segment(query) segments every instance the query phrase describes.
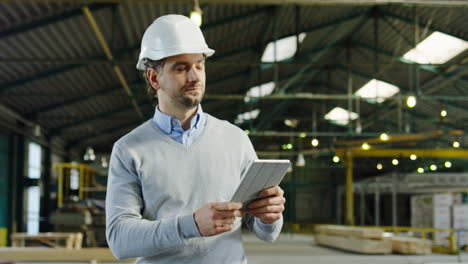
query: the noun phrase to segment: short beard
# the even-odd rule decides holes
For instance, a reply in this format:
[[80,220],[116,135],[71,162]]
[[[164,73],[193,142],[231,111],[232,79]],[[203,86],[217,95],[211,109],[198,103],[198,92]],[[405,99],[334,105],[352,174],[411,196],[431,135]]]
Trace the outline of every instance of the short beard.
[[191,108],[190,109],[199,105],[201,102],[203,98],[203,96],[199,99],[193,99],[186,97],[181,97],[178,101],[179,103],[187,108]]

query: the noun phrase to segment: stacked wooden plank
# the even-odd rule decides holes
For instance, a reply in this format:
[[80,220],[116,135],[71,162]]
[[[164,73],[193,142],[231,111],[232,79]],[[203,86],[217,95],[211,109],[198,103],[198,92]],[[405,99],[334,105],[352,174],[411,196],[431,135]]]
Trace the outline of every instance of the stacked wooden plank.
[[396,237],[391,237],[392,244],[392,248],[393,252],[403,254],[431,254],[432,252],[432,241],[425,239],[416,238],[408,237],[402,237],[394,236]]
[[[11,235],[12,245],[15,247],[23,247],[27,246],[27,241],[36,241],[42,244],[45,244],[51,247],[56,248],[81,249],[83,237],[82,233],[64,233],[50,232],[48,233],[29,234],[25,233],[14,233]],[[63,240],[63,243],[58,242]]]
[[389,254],[393,252],[401,254],[430,254],[432,251],[432,243],[430,240],[407,237],[384,237],[384,230],[380,228],[344,226],[334,225],[318,225],[315,229],[316,233],[315,238],[317,244],[354,252],[365,254]]
[[329,225],[320,225],[316,227],[316,232],[315,239],[318,244],[359,253],[368,254],[390,254],[392,251],[392,242],[388,239],[383,239],[384,229],[345,226]]

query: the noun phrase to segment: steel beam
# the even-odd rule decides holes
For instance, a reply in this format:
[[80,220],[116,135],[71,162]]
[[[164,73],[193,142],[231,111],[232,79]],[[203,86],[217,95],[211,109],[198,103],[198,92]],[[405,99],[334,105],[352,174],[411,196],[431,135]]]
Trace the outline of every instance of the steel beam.
[[[113,63],[114,57],[109,46],[102,33],[88,6],[83,6],[82,10],[90,26],[93,31],[105,54],[110,63]],[[120,67],[121,66],[115,65],[117,64],[113,65],[113,69],[116,75],[124,90],[128,96],[136,112],[142,121],[144,121],[145,117],[141,110],[135,97],[134,96],[132,91],[129,86],[127,81]]]
[[[100,90],[93,93],[82,96],[74,97],[76,98],[67,99],[64,101],[60,103],[50,104],[52,105],[47,105],[38,109],[34,109],[34,111],[27,113],[26,116],[30,117],[39,115],[40,114],[46,112],[55,110],[64,106],[70,105],[82,102],[91,98],[94,98],[99,96],[103,96],[107,94],[115,92],[120,89],[121,89],[121,86],[116,86],[109,88]],[[138,82],[133,82],[129,84],[131,85],[139,84],[142,82],[140,81],[136,81]]]
[[[253,5],[293,5],[316,6],[336,6],[363,5],[367,6],[384,5],[424,6],[451,7],[464,7],[468,6],[467,2],[463,0],[355,0],[351,1],[347,0],[233,0],[229,1],[221,0],[203,0],[203,4],[226,4]],[[75,3],[88,3],[90,0],[42,0],[48,2]],[[128,3],[128,0],[97,0],[97,2],[112,3]],[[154,3],[154,0],[133,0],[132,3]],[[171,3],[176,3],[185,4],[188,2],[184,0],[172,0]],[[7,2],[12,1],[19,1],[17,0],[3,0]],[[29,0],[18,0],[21,1],[31,1]]]
[[[134,106],[130,106],[128,107],[120,108],[109,111],[103,112],[93,116],[94,117],[86,117],[72,123],[67,124],[53,129],[52,131],[51,129],[51,136],[57,136],[57,135],[62,133],[63,131],[64,130],[79,126],[88,123],[101,119],[108,117],[108,116],[126,112],[127,111],[131,110]],[[146,99],[139,101],[142,107],[149,105],[148,104],[148,103],[145,104]]]
[[408,158],[413,154],[419,157],[434,158],[468,158],[468,149],[453,149],[455,148],[447,149],[374,149],[364,150],[361,148],[337,148],[336,151],[337,155],[341,157],[346,157],[347,153],[349,153],[354,157],[384,157],[388,158],[401,157]]
[[[467,36],[459,33],[460,32],[448,32],[446,29],[435,26],[434,25],[434,24],[428,21],[418,21],[417,25],[421,27],[422,28],[427,28],[431,30],[432,31],[437,31],[450,35],[454,36],[463,40],[468,41]],[[393,19],[396,19],[411,25],[411,26],[414,25],[415,21],[414,20],[392,12],[384,10],[382,10],[382,14]],[[464,1],[466,5],[467,7],[468,5],[468,1]],[[447,1],[445,2],[449,2],[451,1]]]
[[[311,65],[305,65],[284,85],[278,90],[279,93],[283,93],[289,89],[293,85],[298,85],[294,87],[294,91],[300,90],[304,84],[306,82],[314,77],[320,71],[314,71],[313,75],[310,71],[307,75],[306,81],[300,77],[310,70]],[[354,19],[359,18],[362,20],[355,28],[346,27],[346,29],[340,28],[339,35],[335,37],[333,43],[326,45],[331,48],[343,42],[348,36],[353,34],[363,28],[362,26],[366,21],[366,19],[369,14],[369,12],[366,14],[361,14],[360,16],[354,17]],[[287,105],[288,101],[284,101],[277,105],[276,108],[269,112],[267,116],[262,116],[262,119],[255,127],[256,130],[260,129],[264,129],[266,125],[270,124],[270,118],[275,115],[279,112]],[[308,62],[312,64],[316,63],[324,54],[324,53],[330,49],[325,49],[324,51],[319,53],[312,57],[308,56]],[[345,19],[338,19],[335,23],[342,23],[345,21],[349,20],[349,18]],[[300,86],[295,83],[300,80],[301,82]],[[331,30],[334,31],[340,27],[336,27]]]

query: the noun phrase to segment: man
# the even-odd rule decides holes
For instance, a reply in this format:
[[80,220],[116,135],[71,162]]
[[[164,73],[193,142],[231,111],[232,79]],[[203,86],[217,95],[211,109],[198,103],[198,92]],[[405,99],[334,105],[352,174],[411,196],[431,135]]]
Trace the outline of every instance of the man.
[[241,210],[242,204],[229,201],[240,181],[240,175],[250,161],[257,158],[251,142],[243,131],[231,124],[204,113],[200,104],[205,90],[205,58],[215,53],[207,45],[200,29],[187,17],[179,15],[167,15],[159,18],[147,29],[143,37],[141,51],[137,68],[143,70],[151,95],[157,94],[158,102],[154,117],[127,134],[114,144],[110,165],[106,203],[107,225],[106,233],[109,246],[117,258],[139,257],[137,263],[247,263],[241,239],[241,217],[252,231],[262,240],[273,241],[279,234],[283,223],[282,216],[285,201],[282,190],[277,186],[264,190],[259,194],[262,199],[252,202],[245,213]]

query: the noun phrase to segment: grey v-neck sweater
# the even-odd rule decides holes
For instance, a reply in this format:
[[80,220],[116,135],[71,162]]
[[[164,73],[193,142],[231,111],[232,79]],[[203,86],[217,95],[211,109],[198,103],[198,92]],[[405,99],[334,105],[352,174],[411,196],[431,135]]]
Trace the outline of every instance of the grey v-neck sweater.
[[[251,142],[245,133],[236,126],[208,115],[207,125],[202,133],[192,145],[184,146],[164,134],[149,120],[123,137],[114,144],[110,163],[106,204],[106,212],[107,224],[106,233],[109,246],[117,258],[139,257],[136,263],[247,263],[242,245],[240,227],[241,223],[240,218],[236,219],[234,231],[210,237],[201,237],[193,217],[193,213],[207,203],[217,201],[229,201],[240,181],[241,173],[246,167],[249,161],[257,158]],[[267,241],[274,241],[279,234],[283,223],[281,219],[272,224],[264,224],[257,218],[247,215],[242,218],[254,233],[261,239]]]

